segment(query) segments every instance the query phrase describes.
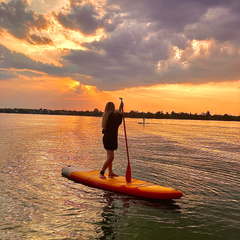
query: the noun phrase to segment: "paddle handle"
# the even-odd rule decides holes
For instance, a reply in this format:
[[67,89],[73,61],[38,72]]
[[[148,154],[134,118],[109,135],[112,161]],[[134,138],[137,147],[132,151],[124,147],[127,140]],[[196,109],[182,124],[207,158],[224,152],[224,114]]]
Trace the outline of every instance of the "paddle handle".
[[[125,118],[123,106],[122,104],[122,109],[123,123],[124,127],[125,139],[126,147],[127,155],[128,163],[126,173],[126,182],[129,183],[131,182],[131,172],[130,161],[129,156],[128,145],[127,138],[126,129]],[[121,104],[123,102],[123,98],[118,98],[121,100]]]

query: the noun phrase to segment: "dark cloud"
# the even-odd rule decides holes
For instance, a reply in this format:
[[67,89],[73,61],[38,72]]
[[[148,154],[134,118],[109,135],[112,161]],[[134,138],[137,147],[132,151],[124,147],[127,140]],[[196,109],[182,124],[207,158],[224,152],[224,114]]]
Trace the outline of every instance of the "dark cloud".
[[3,2],[0,3],[0,27],[6,30],[15,37],[21,39],[26,40],[32,44],[36,44],[36,38],[38,38],[37,42],[41,44],[52,44],[51,40],[45,37],[41,37],[36,35],[31,35],[30,32],[32,30],[36,30],[41,31],[39,30],[47,29],[50,23],[46,19],[43,14],[38,14],[29,9],[29,6],[26,0],[12,0],[7,3]]
[[98,19],[99,16],[97,11],[94,8],[92,4],[79,4],[78,1],[71,1],[70,9],[70,13],[65,14],[61,12],[57,14],[54,11],[53,13],[56,19],[66,28],[71,29],[78,30],[83,33],[83,34],[88,35],[94,34],[96,30],[100,27],[100,22]]
[[9,69],[13,68],[18,69],[24,69],[33,70],[57,76],[64,75],[65,70],[59,67],[57,67],[52,64],[45,64],[41,62],[32,60],[32,59],[25,55],[21,53],[18,53],[14,51],[11,51],[2,45],[0,43],[0,53],[1,59],[0,64],[0,68],[5,69]]
[[[190,24],[186,27],[184,32],[187,38],[192,39],[204,40],[206,39],[213,38],[221,42],[228,41],[239,41],[240,37],[240,31],[238,30],[240,25],[240,16],[239,12],[235,12],[235,9],[228,7],[224,7],[219,6],[218,8],[213,8],[208,10],[207,14],[200,19],[202,20],[193,24]],[[234,7],[235,5],[231,6]]]
[[227,5],[225,0],[211,0],[213,1],[205,0],[198,1],[190,0],[159,0],[161,1],[151,0],[146,1],[144,0],[130,0],[132,1],[124,0],[120,1],[112,0],[108,0],[109,4],[117,4],[128,19],[136,19],[140,22],[146,22],[153,23],[156,28],[172,30],[179,32],[183,31],[185,26],[199,21],[203,15],[207,12],[208,9],[216,6],[220,6],[223,4]]
[[12,78],[16,78],[18,75],[11,71],[7,71],[3,69],[0,69],[0,81],[3,81],[8,80]]
[[50,39],[45,37],[41,37],[41,36],[34,34],[32,34],[28,36],[28,41],[30,44],[39,45],[53,45],[53,41]]
[[16,73],[18,73],[20,75],[24,75],[30,77],[38,77],[43,75],[39,73],[36,73],[32,71],[24,70],[26,71],[16,71]]
[[120,14],[122,12],[118,9],[113,8],[110,6],[102,6],[105,13],[102,17],[93,4],[87,3],[80,1],[70,0],[69,8],[67,8],[67,14],[65,7],[63,12],[58,12],[60,13],[53,12],[53,15],[58,22],[65,28],[79,31],[85,35],[94,35],[99,28],[104,28],[106,32],[113,32],[116,28],[122,21]]

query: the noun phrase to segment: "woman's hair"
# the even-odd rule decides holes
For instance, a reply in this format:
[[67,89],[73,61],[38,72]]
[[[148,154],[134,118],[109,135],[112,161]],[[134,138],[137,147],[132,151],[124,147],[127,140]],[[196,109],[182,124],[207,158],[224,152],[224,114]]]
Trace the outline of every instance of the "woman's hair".
[[106,127],[109,114],[115,111],[115,106],[113,102],[108,102],[106,105],[105,110],[102,117],[102,127],[105,131]]

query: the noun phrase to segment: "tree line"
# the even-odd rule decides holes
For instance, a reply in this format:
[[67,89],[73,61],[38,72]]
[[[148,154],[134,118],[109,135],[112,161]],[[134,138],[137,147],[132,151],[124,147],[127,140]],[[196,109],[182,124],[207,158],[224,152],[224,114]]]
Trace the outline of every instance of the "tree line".
[[[198,114],[186,113],[183,112],[177,113],[173,111],[171,113],[165,112],[167,113],[163,113],[163,111],[159,111],[155,113],[147,112],[129,111],[131,112],[125,112],[125,117],[129,118],[156,119],[178,119],[201,120],[207,120],[230,121],[240,121],[240,115],[238,116],[234,116],[226,114],[222,115],[216,115],[218,114],[211,115],[209,111],[205,113]],[[39,114],[62,115],[85,116],[90,116],[101,117],[103,113],[103,112],[99,110],[96,108],[92,111],[87,110],[87,111],[65,110],[57,110],[41,109],[43,108],[38,109],[34,109],[14,108],[15,109],[9,108],[1,108],[0,113],[8,113],[31,114]]]

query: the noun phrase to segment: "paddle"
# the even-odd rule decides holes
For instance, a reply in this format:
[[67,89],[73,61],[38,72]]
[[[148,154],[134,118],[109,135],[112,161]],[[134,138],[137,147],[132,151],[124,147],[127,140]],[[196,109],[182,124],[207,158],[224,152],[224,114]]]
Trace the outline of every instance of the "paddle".
[[[131,170],[129,156],[128,148],[127,137],[126,130],[125,119],[123,107],[122,105],[122,109],[123,123],[124,127],[125,139],[127,154],[128,162],[126,173],[126,182],[129,183],[131,182]],[[121,100],[121,104],[123,102],[123,98],[118,98]]]

